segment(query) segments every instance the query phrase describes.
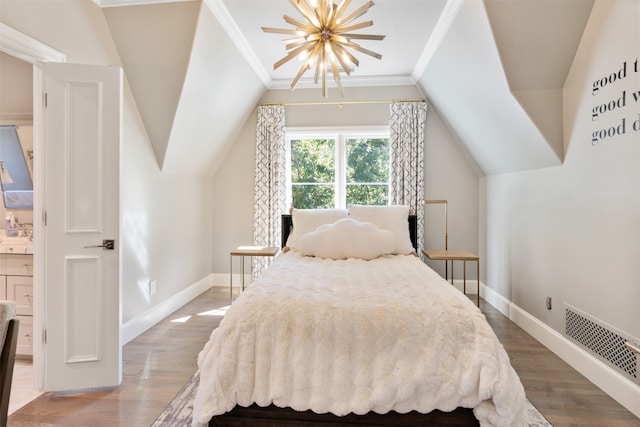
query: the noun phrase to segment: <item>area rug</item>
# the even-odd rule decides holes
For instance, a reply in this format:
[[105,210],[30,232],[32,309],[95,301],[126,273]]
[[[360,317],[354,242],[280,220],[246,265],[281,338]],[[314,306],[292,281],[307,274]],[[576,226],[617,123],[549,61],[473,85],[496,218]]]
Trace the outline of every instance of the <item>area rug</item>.
[[[199,381],[199,371],[197,371],[178,393],[160,415],[154,422],[151,427],[164,427],[191,426],[192,418],[193,403]],[[528,427],[552,427],[548,420],[527,400]]]

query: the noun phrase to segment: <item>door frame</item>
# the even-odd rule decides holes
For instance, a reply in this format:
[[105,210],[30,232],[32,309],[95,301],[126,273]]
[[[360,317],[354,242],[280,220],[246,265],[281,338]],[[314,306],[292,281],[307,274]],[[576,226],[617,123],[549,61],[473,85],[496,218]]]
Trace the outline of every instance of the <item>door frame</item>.
[[42,276],[45,257],[41,255],[45,247],[45,239],[43,227],[44,204],[46,188],[44,180],[46,166],[45,162],[43,98],[43,64],[47,62],[66,62],[66,55],[0,22],[0,51],[32,64],[33,68],[33,139],[35,156],[34,161],[34,206],[33,213],[34,235],[34,278],[33,288],[35,301],[34,308],[33,357],[34,385],[37,389],[44,390],[44,366],[43,335],[44,327],[43,323],[44,303],[42,296],[44,292]]

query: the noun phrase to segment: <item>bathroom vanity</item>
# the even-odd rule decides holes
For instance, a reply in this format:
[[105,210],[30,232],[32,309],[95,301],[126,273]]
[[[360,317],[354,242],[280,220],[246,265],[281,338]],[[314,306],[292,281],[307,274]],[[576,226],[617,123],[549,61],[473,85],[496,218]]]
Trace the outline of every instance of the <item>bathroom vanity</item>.
[[[29,125],[0,125],[0,189],[5,210],[5,223],[0,232],[0,299],[16,301],[16,314],[19,321],[19,335],[16,354],[23,357],[33,357],[33,248],[32,244],[33,234],[33,224],[30,220],[33,215],[33,127]],[[15,215],[19,216],[23,223],[18,222]]]
[[[0,246],[0,299],[16,301],[16,316],[19,320],[19,334],[16,353],[17,356],[28,357],[32,357],[33,351],[33,255],[29,253],[26,247],[21,248],[5,247]],[[17,252],[13,251],[17,248]]]

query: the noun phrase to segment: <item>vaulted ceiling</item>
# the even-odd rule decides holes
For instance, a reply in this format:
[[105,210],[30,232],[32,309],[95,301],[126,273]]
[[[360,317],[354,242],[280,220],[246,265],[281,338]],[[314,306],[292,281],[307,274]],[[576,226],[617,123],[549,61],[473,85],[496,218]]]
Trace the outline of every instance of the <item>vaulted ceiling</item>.
[[[383,54],[381,62],[360,54],[361,65],[352,76],[343,78],[347,98],[349,86],[372,87],[415,84],[443,118],[486,175],[559,165],[563,158],[562,95],[563,87],[595,0],[376,0],[375,4],[361,20],[373,20],[374,26],[362,32],[387,35],[382,42],[363,42],[364,47]],[[274,71],[271,65],[287,54],[278,35],[262,33],[261,26],[288,28],[281,15],[298,16],[287,0],[205,0],[201,1],[93,0],[102,7],[130,86],[160,166],[164,171],[212,176],[247,118],[267,91],[287,87],[300,67],[294,62]],[[307,78],[297,87],[309,87],[314,84]],[[354,0],[351,9],[365,2]]]

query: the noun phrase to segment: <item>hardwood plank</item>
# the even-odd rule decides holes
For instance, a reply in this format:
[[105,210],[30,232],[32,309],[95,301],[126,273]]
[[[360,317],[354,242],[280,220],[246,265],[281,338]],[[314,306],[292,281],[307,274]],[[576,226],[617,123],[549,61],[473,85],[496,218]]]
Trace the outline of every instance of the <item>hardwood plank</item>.
[[[145,333],[128,343],[123,349],[123,383],[118,389],[107,392],[60,396],[46,393],[10,416],[8,426],[15,427],[40,425],[53,426],[149,426],[162,411],[195,371],[197,355],[208,339],[211,331],[220,321],[220,317],[200,314],[227,306],[229,298],[228,288],[220,287],[209,290]],[[481,300],[481,308],[511,358],[512,364],[520,376],[529,399],[555,427],[591,426],[640,427],[640,420],[487,303]],[[171,321],[188,316],[188,320],[181,322]]]
[[640,426],[640,420],[569,365],[482,299],[480,307],[509,356],[513,367],[517,371],[524,386],[528,399],[551,423],[554,427],[591,426],[623,427]]
[[149,330],[124,346],[123,351],[123,382],[119,388],[106,392],[71,395],[58,395],[47,393],[9,416],[9,425],[18,427],[39,425],[54,426],[149,426],[157,417],[194,373],[197,367],[196,359],[198,354],[208,339],[211,332],[219,323],[222,317],[205,313],[228,306],[229,297],[228,288],[220,287],[211,289],[189,303]]

